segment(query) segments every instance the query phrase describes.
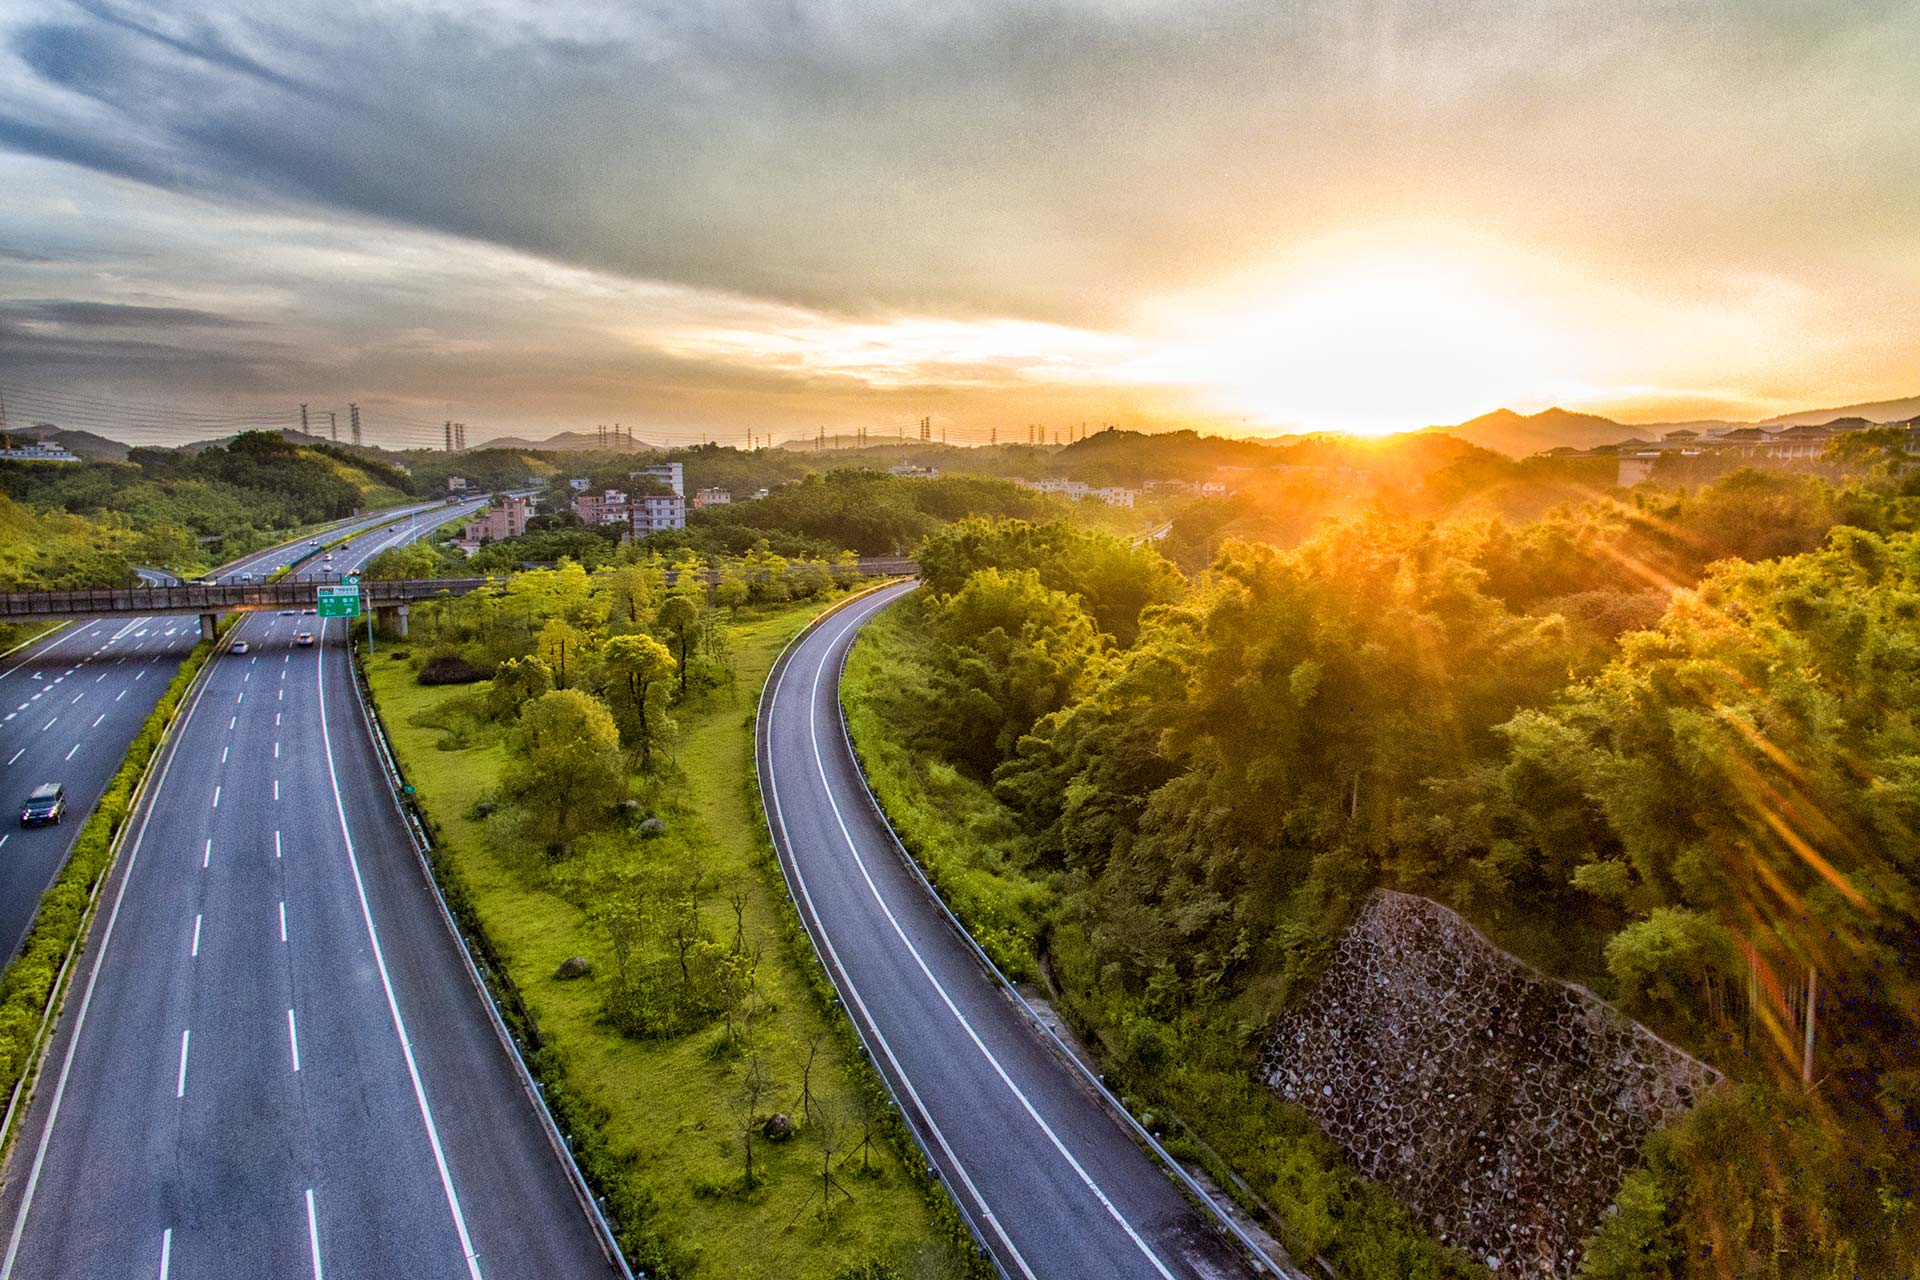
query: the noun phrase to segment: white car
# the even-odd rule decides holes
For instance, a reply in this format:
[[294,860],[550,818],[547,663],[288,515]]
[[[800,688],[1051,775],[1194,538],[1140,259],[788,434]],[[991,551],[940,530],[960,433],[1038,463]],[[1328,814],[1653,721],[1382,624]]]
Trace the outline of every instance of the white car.
[[234,654],[246,654],[249,650],[249,644],[245,641],[236,641],[231,647],[230,652]]

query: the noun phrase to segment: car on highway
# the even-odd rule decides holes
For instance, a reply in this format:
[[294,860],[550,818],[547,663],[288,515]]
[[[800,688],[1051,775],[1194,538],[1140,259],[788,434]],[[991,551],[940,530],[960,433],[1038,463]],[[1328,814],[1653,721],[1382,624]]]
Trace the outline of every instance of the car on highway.
[[285,609],[278,611],[280,616],[297,616],[299,611],[294,609]]
[[294,640],[295,645],[299,647],[311,647],[314,643],[314,636],[312,632],[303,630],[295,633]]
[[306,616],[313,616],[317,612],[315,608],[306,608],[301,611],[301,613]]
[[246,654],[249,650],[249,644],[245,641],[237,641],[231,647],[230,652],[234,654]]
[[58,783],[46,783],[33,788],[22,808],[20,821],[23,828],[60,823],[66,810],[66,799],[63,786]]

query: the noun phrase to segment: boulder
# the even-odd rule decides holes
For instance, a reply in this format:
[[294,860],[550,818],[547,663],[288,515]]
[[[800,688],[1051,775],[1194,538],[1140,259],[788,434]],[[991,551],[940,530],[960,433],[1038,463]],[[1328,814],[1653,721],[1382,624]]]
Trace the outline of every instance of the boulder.
[[590,963],[585,957],[576,955],[568,958],[559,965],[554,974],[557,980],[573,980],[590,975],[592,971]]
[[641,822],[638,827],[639,834],[644,838],[652,839],[661,837],[667,832],[666,824],[659,817],[648,817]]
[[492,815],[497,809],[496,803],[489,801],[482,801],[475,804],[470,812],[475,819],[484,819]]
[[791,1138],[794,1132],[794,1126],[789,1116],[784,1113],[774,1113],[767,1118],[762,1127],[763,1136],[770,1141],[783,1142]]

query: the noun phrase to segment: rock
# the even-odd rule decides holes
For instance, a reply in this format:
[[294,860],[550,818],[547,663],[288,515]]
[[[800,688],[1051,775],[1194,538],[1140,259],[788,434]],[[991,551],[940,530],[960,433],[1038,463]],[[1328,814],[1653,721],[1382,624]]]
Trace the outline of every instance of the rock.
[[789,1116],[783,1113],[774,1113],[767,1118],[762,1127],[763,1134],[769,1141],[778,1142],[786,1141],[793,1135],[794,1126]]
[[492,815],[497,809],[497,804],[491,801],[482,801],[475,804],[471,812],[473,817],[477,819],[484,819]]
[[584,957],[575,955],[564,960],[555,971],[554,977],[559,980],[573,980],[590,975],[592,971],[589,961]]
[[638,831],[641,836],[648,839],[658,838],[665,835],[667,829],[664,821],[657,817],[648,817],[639,824]]
[[629,817],[640,812],[641,806],[639,801],[632,799],[627,799],[619,802],[617,807],[619,811]]

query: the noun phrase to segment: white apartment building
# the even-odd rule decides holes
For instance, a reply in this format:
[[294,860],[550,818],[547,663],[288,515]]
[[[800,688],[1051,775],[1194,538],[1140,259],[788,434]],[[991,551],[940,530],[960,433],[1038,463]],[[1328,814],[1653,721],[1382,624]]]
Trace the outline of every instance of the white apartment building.
[[634,535],[640,537],[664,530],[685,528],[687,501],[685,496],[683,463],[673,462],[653,464],[629,473],[629,478],[649,478],[665,486],[670,492],[663,494],[639,494],[629,498],[629,512]]

